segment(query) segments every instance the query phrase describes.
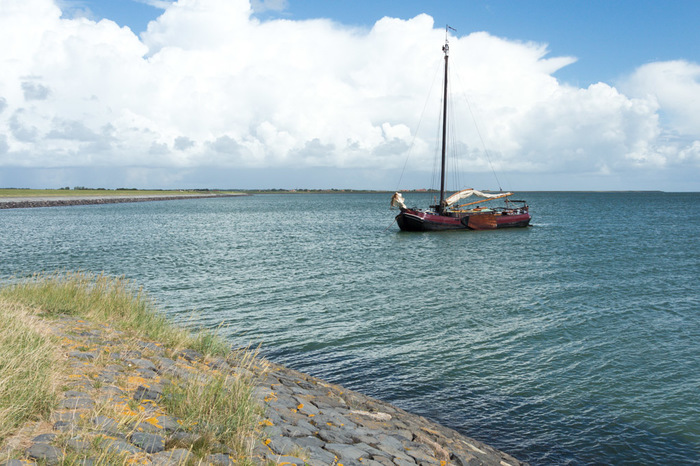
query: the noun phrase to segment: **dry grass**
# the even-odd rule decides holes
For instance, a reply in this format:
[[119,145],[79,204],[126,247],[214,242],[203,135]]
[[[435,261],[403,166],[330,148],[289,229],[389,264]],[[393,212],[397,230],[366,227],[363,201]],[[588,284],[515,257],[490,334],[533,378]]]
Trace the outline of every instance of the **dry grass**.
[[17,428],[28,421],[37,420],[47,415],[56,402],[62,367],[57,344],[53,339],[48,338],[42,322],[34,316],[32,310],[25,305],[0,298],[0,379],[0,444]]
[[[258,362],[254,351],[232,351],[228,343],[207,329],[193,333],[171,324],[141,289],[124,279],[84,273],[55,273],[37,275],[0,288],[0,307],[3,317],[0,321],[0,444],[20,426],[30,420],[45,419],[56,404],[60,389],[59,384],[67,372],[59,360],[61,349],[58,341],[48,336],[47,322],[62,315],[70,315],[92,322],[106,322],[128,335],[123,344],[142,338],[162,343],[173,353],[183,348],[192,348],[207,356],[223,357],[234,362],[240,373],[234,376],[211,371],[201,378],[173,379],[161,404],[169,415],[178,417],[198,439],[187,447],[194,454],[188,464],[198,464],[208,453],[216,453],[224,444],[236,451],[239,464],[253,464],[250,459],[257,434],[256,428],[263,409],[252,398],[252,369]],[[125,464],[122,458],[104,452],[105,440],[96,439],[91,447],[97,464]],[[122,428],[133,420],[113,412],[112,416]],[[99,406],[89,418],[105,413],[105,406]],[[67,457],[63,464],[69,464],[78,458]]]

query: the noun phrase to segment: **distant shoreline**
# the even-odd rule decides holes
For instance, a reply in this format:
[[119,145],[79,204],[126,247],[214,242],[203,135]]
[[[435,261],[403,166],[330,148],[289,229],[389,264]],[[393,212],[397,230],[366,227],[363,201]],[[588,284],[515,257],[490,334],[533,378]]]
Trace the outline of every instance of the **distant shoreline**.
[[94,196],[90,195],[86,196],[52,196],[30,197],[14,197],[0,198],[0,209],[26,208],[45,207],[88,205],[141,202],[207,198],[247,196],[249,194],[241,193],[229,193],[225,194],[221,193],[204,193],[200,194],[176,194],[160,195]]

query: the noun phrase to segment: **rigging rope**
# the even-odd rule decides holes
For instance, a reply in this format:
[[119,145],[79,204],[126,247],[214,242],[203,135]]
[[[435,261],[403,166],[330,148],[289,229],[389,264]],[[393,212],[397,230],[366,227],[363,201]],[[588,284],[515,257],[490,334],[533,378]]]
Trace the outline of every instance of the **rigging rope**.
[[[495,170],[492,162],[490,152],[487,148],[476,118],[470,102],[465,93],[463,97],[465,101],[476,130],[478,136],[482,145],[482,148],[485,155],[490,168],[494,177],[499,188],[499,191],[503,191],[501,183]],[[457,80],[461,83],[461,78],[459,74],[456,74]]]
[[425,116],[426,110],[431,99],[430,98],[433,92],[435,81],[436,80],[440,70],[440,67],[436,67],[436,69],[430,88],[430,90],[426,99],[417,125],[413,133],[413,137],[407,153],[406,159],[398,181],[395,191],[399,191],[401,184],[411,153],[411,152],[415,145],[415,141],[418,136],[419,131],[423,120]]

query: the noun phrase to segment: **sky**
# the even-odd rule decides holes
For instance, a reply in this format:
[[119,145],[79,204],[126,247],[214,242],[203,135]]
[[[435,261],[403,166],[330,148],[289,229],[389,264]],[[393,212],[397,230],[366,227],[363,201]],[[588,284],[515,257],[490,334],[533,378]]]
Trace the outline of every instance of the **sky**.
[[451,97],[449,149],[458,159],[450,165],[452,189],[700,191],[700,28],[696,27],[700,4],[697,0],[569,0],[440,0],[379,0],[0,0],[0,187],[209,188],[213,189],[324,188],[393,190],[434,187],[443,56],[441,48],[449,40]]

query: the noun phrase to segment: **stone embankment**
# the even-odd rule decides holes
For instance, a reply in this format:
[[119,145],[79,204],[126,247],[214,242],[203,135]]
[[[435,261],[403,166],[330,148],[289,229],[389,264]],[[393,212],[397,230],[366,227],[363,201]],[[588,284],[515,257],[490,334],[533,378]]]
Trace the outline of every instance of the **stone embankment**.
[[[118,464],[184,465],[192,464],[231,465],[241,458],[231,445],[221,445],[216,452],[195,459],[192,453],[196,435],[166,409],[162,402],[164,390],[173,379],[196,378],[201,381],[216,372],[238,377],[244,372],[255,371],[253,396],[264,408],[253,453],[254,464],[303,465],[365,465],[388,466],[431,465],[518,465],[523,463],[506,454],[421,417],[408,413],[389,404],[274,364],[266,364],[264,369],[236,367],[232,359],[206,358],[192,349],[174,352],[155,342],[141,340],[127,343],[120,332],[105,324],[96,324],[68,317],[51,322],[52,331],[59,337],[68,362],[67,388],[49,422],[32,422],[5,443],[4,451],[0,451],[0,464],[9,466],[33,464],[112,464],[94,450],[99,444],[107,454],[121,459]],[[133,415],[133,422],[123,420]]]
[[43,207],[106,204],[157,201],[176,200],[198,198],[229,197],[234,196],[241,196],[246,194],[186,194],[176,195],[144,195],[122,196],[76,196],[54,197],[35,197],[13,198],[0,198],[0,209]]

